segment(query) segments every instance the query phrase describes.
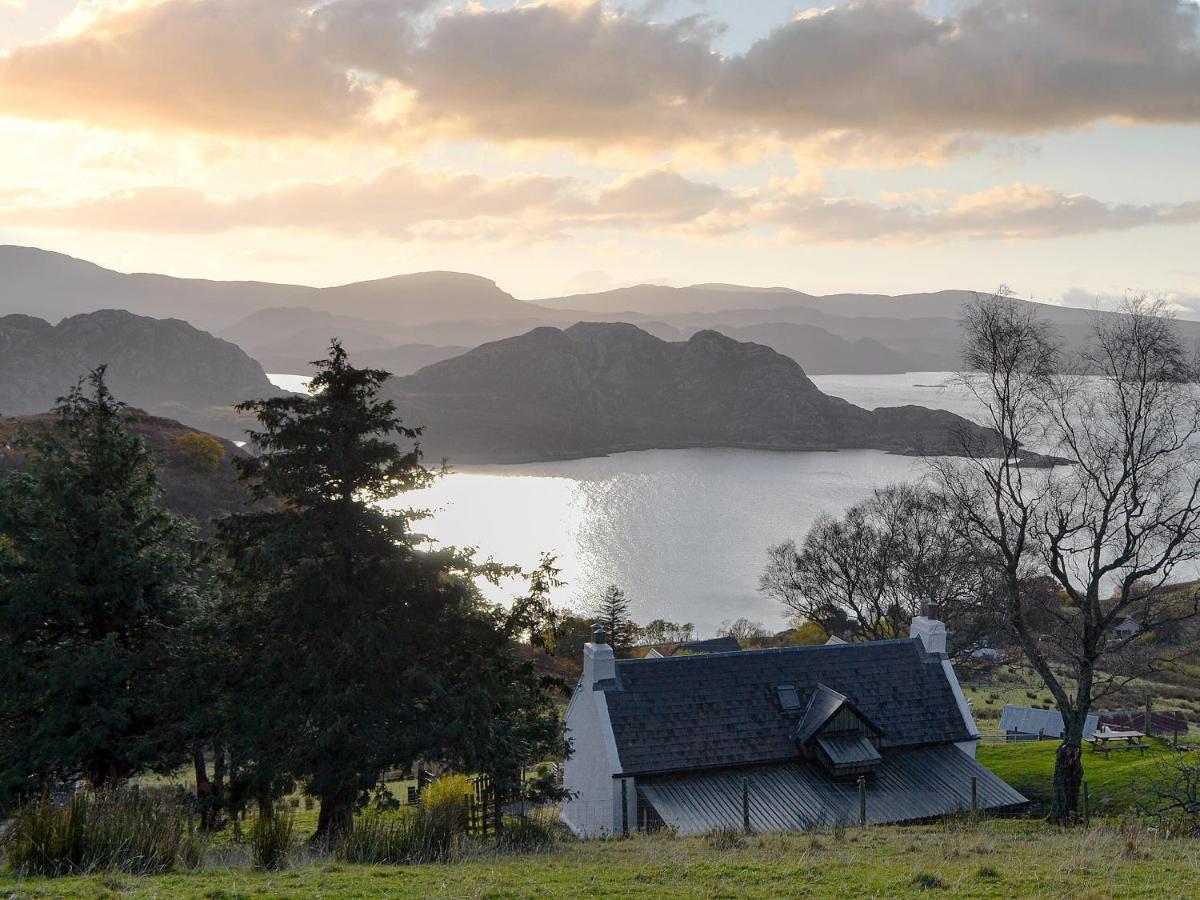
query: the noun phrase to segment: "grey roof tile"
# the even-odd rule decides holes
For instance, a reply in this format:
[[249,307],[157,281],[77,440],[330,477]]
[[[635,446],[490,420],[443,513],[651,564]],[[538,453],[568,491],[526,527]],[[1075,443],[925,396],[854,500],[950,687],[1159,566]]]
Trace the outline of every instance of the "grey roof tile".
[[918,640],[896,640],[651,659],[617,660],[615,685],[604,688],[622,769],[628,774],[756,764],[797,758],[798,752],[792,736],[802,716],[802,711],[780,711],[776,688],[782,684],[794,684],[805,705],[820,683],[845,696],[862,715],[881,730],[883,748],[915,747],[970,739],[938,657],[926,655]]

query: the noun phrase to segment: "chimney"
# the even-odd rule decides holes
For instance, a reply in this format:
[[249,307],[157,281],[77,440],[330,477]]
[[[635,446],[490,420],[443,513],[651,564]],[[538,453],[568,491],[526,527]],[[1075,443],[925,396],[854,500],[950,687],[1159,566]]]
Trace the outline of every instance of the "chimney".
[[910,630],[910,638],[920,638],[927,653],[946,655],[947,633],[945,624],[937,619],[937,606],[933,603],[926,603],[922,616],[917,616],[912,619]]
[[591,687],[600,681],[615,678],[615,660],[612,648],[607,642],[607,638],[603,626],[598,623],[593,626],[593,641],[584,645],[584,654],[582,678],[582,682],[585,687]]

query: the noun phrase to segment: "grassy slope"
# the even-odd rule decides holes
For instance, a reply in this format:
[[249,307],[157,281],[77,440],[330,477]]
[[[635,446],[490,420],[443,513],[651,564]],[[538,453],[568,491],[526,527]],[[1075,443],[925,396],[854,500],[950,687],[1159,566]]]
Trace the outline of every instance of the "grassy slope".
[[14,898],[53,897],[207,898],[410,897],[496,898],[578,896],[621,897],[907,897],[930,885],[934,893],[964,897],[1021,896],[1089,897],[1110,896],[1189,896],[1200,873],[1200,840],[1161,840],[1142,835],[1131,840],[1111,828],[1063,833],[1033,822],[1005,822],[971,825],[886,828],[817,835],[765,835],[746,838],[740,848],[718,849],[707,839],[634,838],[607,842],[569,842],[549,854],[502,858],[480,858],[451,865],[380,867],[311,863],[277,875],[220,869],[151,878],[116,875],[49,881],[20,879],[0,873],[0,895]]
[[[1114,751],[1106,756],[1094,753],[1086,746],[1083,753],[1084,779],[1088,784],[1092,810],[1098,815],[1117,814],[1138,806],[1146,794],[1148,784],[1170,759],[1174,752],[1155,740],[1151,749],[1143,755],[1135,751]],[[1005,744],[981,743],[978,753],[978,760],[1030,799],[1037,808],[1047,809],[1051,801],[1051,784],[1058,741]]]

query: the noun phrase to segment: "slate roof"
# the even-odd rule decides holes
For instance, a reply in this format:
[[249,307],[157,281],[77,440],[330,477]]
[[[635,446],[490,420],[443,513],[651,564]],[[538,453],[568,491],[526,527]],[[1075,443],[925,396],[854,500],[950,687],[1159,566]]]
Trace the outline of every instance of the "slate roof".
[[941,665],[943,658],[927,654],[918,639],[742,651],[735,653],[616,661],[616,679],[596,688],[604,691],[623,773],[632,775],[796,760],[798,752],[793,736],[804,710],[780,711],[777,686],[794,684],[805,706],[819,683],[847,697],[859,713],[881,730],[883,748],[918,747],[971,739]]
[[[796,762],[746,769],[729,769],[638,779],[637,789],[667,824],[683,834],[702,834],[724,827],[742,829],[742,783],[747,782],[751,828],[757,831],[800,830],[858,823],[859,808],[858,785],[835,781],[813,767]],[[971,777],[976,778],[980,810],[1014,808],[1028,800],[964,752],[952,746],[883,753],[882,763],[866,784],[868,824],[885,824],[926,820],[971,809]]]

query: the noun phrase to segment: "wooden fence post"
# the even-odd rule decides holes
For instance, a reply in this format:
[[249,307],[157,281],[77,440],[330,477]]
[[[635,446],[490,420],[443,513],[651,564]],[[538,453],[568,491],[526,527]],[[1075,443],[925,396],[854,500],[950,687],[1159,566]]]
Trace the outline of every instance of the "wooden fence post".
[[1085,779],[1082,783],[1083,822],[1086,827],[1090,826],[1090,804],[1088,783]]
[[743,830],[748,834],[750,830],[750,816],[749,799],[748,778],[742,778],[742,810]]
[[978,777],[973,775],[971,777],[971,810],[973,815],[977,815],[979,811],[978,788]]
[[503,829],[501,799],[500,789],[498,784],[493,781],[494,815],[494,825],[497,843],[501,842]]
[[628,780],[622,777],[621,782],[621,788],[622,832],[623,836],[628,836],[629,832],[628,807]]
[[867,823],[867,809],[866,786],[866,780],[863,775],[858,778],[859,806],[859,825],[864,828]]

